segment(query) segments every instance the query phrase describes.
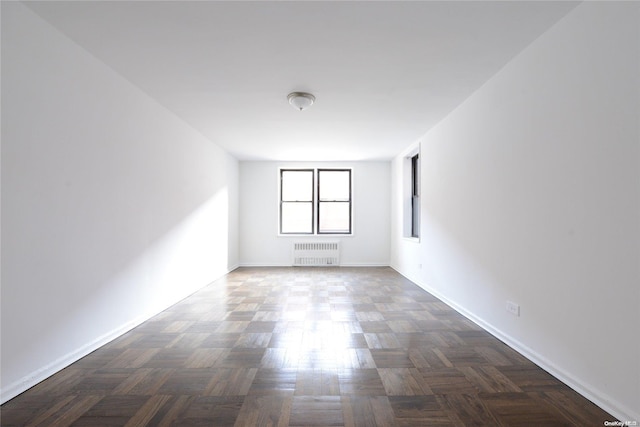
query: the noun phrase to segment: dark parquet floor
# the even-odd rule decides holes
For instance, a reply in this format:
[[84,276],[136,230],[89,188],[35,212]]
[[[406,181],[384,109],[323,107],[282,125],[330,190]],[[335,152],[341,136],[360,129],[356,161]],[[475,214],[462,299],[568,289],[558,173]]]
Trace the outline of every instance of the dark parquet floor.
[[1,426],[456,426],[601,426],[612,417],[491,335],[389,268],[241,268],[231,273],[1,406]]

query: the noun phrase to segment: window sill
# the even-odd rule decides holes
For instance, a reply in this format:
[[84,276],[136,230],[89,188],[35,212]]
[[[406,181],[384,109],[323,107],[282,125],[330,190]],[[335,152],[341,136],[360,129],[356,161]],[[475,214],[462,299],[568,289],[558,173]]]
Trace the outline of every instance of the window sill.
[[404,235],[403,240],[410,242],[416,243],[420,243],[420,238],[418,237],[407,237],[405,236]]
[[355,235],[354,233],[348,234],[292,234],[283,234],[277,233],[277,237],[285,237],[302,238],[329,238],[350,237],[354,237]]

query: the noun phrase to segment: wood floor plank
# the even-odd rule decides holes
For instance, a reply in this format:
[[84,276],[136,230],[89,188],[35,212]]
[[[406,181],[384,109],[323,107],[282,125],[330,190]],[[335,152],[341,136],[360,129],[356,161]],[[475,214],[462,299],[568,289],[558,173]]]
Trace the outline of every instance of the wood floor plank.
[[205,332],[194,333],[192,332],[188,332],[186,333],[181,333],[180,337],[174,341],[168,346],[169,348],[192,349],[196,349],[201,347],[206,339],[210,337],[210,334]]
[[54,403],[48,408],[44,411],[39,413],[35,418],[27,423],[26,426],[38,426],[45,422],[45,421],[54,419],[57,413],[70,405],[78,397],[74,396],[65,396],[65,397]]
[[173,396],[158,409],[151,420],[148,424],[149,426],[168,427],[173,426],[175,422],[179,419],[180,415],[184,413],[188,407],[191,401],[195,400],[195,396],[187,396],[183,395],[181,396]]
[[245,396],[249,393],[251,386],[258,371],[258,368],[242,368],[236,369],[222,368],[215,369],[211,378],[204,391],[204,395],[217,396]]
[[493,415],[502,425],[509,426],[559,426],[571,425],[558,412],[543,405],[539,404],[526,393],[498,393],[494,394],[480,394],[479,397]]
[[421,420],[424,425],[439,424],[445,424],[451,422],[445,410],[440,405],[436,395],[424,396],[417,396],[390,396],[389,399],[395,418],[401,420],[405,419],[416,420]]
[[396,348],[392,349],[372,349],[371,353],[377,368],[413,368],[414,366],[408,349],[402,348]]
[[153,395],[157,394],[160,388],[175,371],[174,369],[146,368],[141,369],[136,369],[113,390],[112,394],[121,395]]
[[388,397],[384,396],[343,396],[341,400],[343,411],[344,427],[366,427],[370,426],[389,427],[394,426],[395,422],[395,418]]
[[376,365],[371,353],[371,350],[367,348],[354,348],[352,349],[347,349],[336,351],[336,366],[341,369],[367,369],[376,368]]
[[505,375],[492,366],[470,367],[461,367],[457,369],[463,373],[468,381],[481,391],[489,393],[510,392],[523,392],[520,388],[509,380]]
[[417,368],[379,368],[378,371],[387,395],[390,396],[413,396],[420,395],[424,396],[433,394],[430,388]]
[[295,395],[300,396],[336,396],[340,395],[340,389],[338,377],[338,373],[336,369],[316,369],[312,370],[298,371],[295,390]]
[[495,417],[488,407],[477,395],[471,394],[453,394],[438,395],[437,398],[441,408],[445,411],[454,424],[458,425],[489,426],[502,426],[505,424]]
[[419,371],[425,381],[434,394],[476,394],[480,391],[466,378],[464,374],[457,369],[453,368],[433,369],[427,369],[421,368]]
[[58,372],[44,381],[36,385],[29,390],[29,394],[25,397],[31,396],[46,395],[66,395],[73,394],[72,392],[74,387],[94,371],[93,369],[78,368],[73,365]]
[[169,333],[176,333],[184,332],[191,326],[195,323],[197,323],[195,321],[191,321],[179,320],[181,321],[176,321],[169,323],[163,330],[162,328],[162,332]]
[[605,421],[612,421],[611,416],[601,409],[570,391],[566,390],[555,390],[546,392],[534,392],[528,393],[528,396],[535,400],[539,404],[547,407],[551,410],[555,410],[565,418],[568,422],[578,425],[585,425],[594,424],[604,425]]
[[139,368],[148,362],[152,357],[156,355],[159,350],[158,348],[129,348],[131,349],[126,349],[120,354],[111,360],[105,367],[109,369],[124,368]]
[[[170,424],[177,427],[182,426],[233,426],[240,413],[245,401],[243,397],[235,396],[193,396],[181,410],[176,418]],[[155,424],[150,423],[149,425],[155,426]]]
[[190,368],[210,368],[218,365],[229,355],[230,351],[229,349],[219,348],[202,348],[198,349],[194,349],[188,358],[185,363],[185,367]]
[[164,395],[155,395],[150,398],[138,411],[135,415],[131,418],[127,422],[124,427],[134,427],[146,425],[151,421],[158,411],[170,398],[170,396]]
[[345,369],[339,371],[338,375],[340,387],[341,395],[377,396],[386,396],[386,392],[377,369]]
[[344,424],[342,405],[339,396],[323,396],[294,396],[289,423],[289,427],[300,427],[343,426]]
[[146,402],[149,398],[148,396],[96,396],[84,397],[77,406],[65,412],[64,415],[56,419],[52,425],[57,426],[84,426],[111,425],[124,425],[129,418],[134,415],[138,408]]
[[[80,397],[69,407],[64,407],[58,410],[56,414],[42,421],[37,425],[46,425],[52,427],[61,427],[69,425],[80,418],[85,414],[95,405],[102,400],[103,397],[98,395],[91,395],[93,396]],[[60,417],[56,415],[60,413]]]
[[292,394],[280,392],[266,395],[250,395],[246,397],[235,422],[236,427],[256,426],[285,427],[289,425],[289,421],[293,399]]

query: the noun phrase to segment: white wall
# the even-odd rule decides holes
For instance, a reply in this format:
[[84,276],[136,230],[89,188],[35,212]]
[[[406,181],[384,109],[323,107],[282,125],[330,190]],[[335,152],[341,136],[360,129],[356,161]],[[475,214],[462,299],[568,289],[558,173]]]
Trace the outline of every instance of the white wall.
[[2,325],[2,397],[4,401],[227,272],[237,264],[238,166],[234,159],[18,3],[2,1]]
[[[392,266],[486,327],[621,420],[640,420],[640,120],[640,3],[587,2],[582,4],[520,54],[467,101],[425,136],[421,143],[422,175],[422,232],[419,244],[401,238],[401,155],[393,161]],[[507,299],[521,305],[521,317],[515,317],[504,310]]]
[[[341,264],[345,266],[389,265],[390,175],[390,162],[335,162],[319,163],[289,162],[240,162],[240,264],[250,266],[284,266],[291,265],[291,246],[293,241],[328,240],[341,242]],[[353,236],[320,236],[314,237],[278,236],[278,203],[279,167],[353,167]]]

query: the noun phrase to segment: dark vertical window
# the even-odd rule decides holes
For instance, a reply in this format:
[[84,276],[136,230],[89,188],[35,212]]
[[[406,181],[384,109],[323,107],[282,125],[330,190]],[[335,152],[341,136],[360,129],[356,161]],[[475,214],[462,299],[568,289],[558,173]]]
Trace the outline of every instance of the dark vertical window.
[[351,170],[323,169],[318,169],[318,194],[317,205],[318,215],[317,226],[318,234],[350,234],[352,229],[352,217],[351,219],[352,205]]
[[419,237],[420,231],[420,168],[419,155],[417,154],[411,157],[411,205],[412,209],[411,216],[411,237]]
[[314,212],[314,170],[283,170],[280,171],[280,234],[313,234]]

